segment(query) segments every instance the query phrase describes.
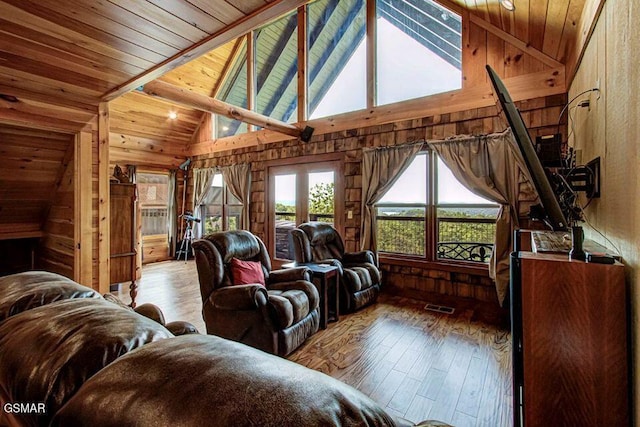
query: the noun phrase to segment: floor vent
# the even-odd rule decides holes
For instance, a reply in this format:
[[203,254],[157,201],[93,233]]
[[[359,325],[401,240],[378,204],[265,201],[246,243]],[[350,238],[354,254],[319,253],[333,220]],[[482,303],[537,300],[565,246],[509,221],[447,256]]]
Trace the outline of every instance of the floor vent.
[[424,308],[425,310],[432,311],[445,314],[453,314],[455,310],[454,308],[446,306],[442,306],[434,304],[430,303],[426,304]]

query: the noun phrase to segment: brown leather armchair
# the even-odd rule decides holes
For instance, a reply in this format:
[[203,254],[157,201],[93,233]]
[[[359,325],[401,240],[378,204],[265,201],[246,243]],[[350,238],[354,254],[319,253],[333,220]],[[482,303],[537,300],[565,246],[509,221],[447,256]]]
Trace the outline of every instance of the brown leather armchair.
[[[212,334],[243,343],[274,354],[285,356],[292,352],[319,328],[319,295],[315,286],[310,282],[311,278],[310,271],[303,267],[285,270],[272,271],[269,256],[263,243],[259,238],[247,231],[239,230],[211,234],[193,243],[195,252],[201,295],[203,303],[203,316],[208,334]],[[259,284],[233,285],[229,267],[232,257],[244,261],[260,261],[265,278],[266,288]]]
[[351,312],[359,309],[375,301],[379,295],[381,283],[381,275],[376,258],[372,251],[345,252],[343,242],[338,232],[329,224],[317,222],[303,223],[289,234],[289,246],[296,262],[303,263],[332,264],[339,268],[341,286],[340,303],[342,312]]

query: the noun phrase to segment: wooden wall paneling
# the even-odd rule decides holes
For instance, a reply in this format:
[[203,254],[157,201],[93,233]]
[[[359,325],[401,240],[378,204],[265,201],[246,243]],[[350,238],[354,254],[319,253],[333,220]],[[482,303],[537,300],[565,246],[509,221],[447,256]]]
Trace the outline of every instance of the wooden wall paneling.
[[[587,3],[579,25],[578,42],[566,69],[576,69],[575,76],[570,77],[569,97],[573,97],[583,91],[594,87],[596,80],[600,81],[600,93],[589,93],[590,108],[575,112],[574,147],[581,152],[583,163],[597,156],[601,157],[601,197],[592,201],[585,211],[590,223],[585,228],[586,236],[611,248],[602,235],[606,236],[621,253],[626,269],[627,288],[630,293],[631,326],[631,342],[639,342],[640,334],[638,325],[640,301],[638,286],[640,282],[640,249],[636,240],[640,233],[640,204],[636,196],[640,190],[640,176],[637,172],[640,156],[636,136],[640,130],[636,83],[640,78],[637,58],[630,53],[640,49],[640,31],[634,23],[640,18],[640,12],[633,2],[614,0],[605,1],[594,0]],[[631,356],[633,390],[640,390],[640,358],[636,350]],[[636,393],[634,409],[634,425],[640,424],[640,412]]]
[[567,62],[571,53],[570,51],[574,46],[577,37],[578,25],[584,6],[586,0],[569,0],[569,4],[563,29],[560,43],[556,57],[562,63],[567,64]]
[[75,147],[75,170],[74,175],[75,189],[74,193],[75,197],[75,226],[74,241],[75,251],[74,280],[86,286],[92,287],[93,275],[92,266],[93,262],[92,258],[93,244],[92,213],[92,144],[93,138],[91,132],[82,131],[76,136]]
[[585,0],[585,5],[578,21],[576,38],[566,62],[567,72],[567,87],[570,87],[578,66],[581,63],[584,52],[589,42],[604,6],[606,0]]
[[74,278],[74,257],[75,251],[74,247],[75,219],[75,181],[74,177],[75,163],[74,159],[75,151],[75,143],[69,143],[71,156],[64,169],[59,185],[55,186],[53,191],[49,190],[53,197],[52,206],[48,211],[42,228],[45,234],[39,245],[37,253],[37,268],[58,273],[70,278]]
[[98,123],[98,233],[99,237],[98,250],[98,288],[101,294],[109,292],[110,279],[110,189],[109,185],[111,173],[110,168],[109,154],[110,146],[109,130],[110,123],[108,103],[101,103],[99,108]]
[[483,65],[487,63],[487,31],[470,21],[467,23],[468,31],[468,37],[464,38],[469,40],[463,47],[463,64],[464,79],[463,88],[468,88],[479,85],[486,84],[488,77]]

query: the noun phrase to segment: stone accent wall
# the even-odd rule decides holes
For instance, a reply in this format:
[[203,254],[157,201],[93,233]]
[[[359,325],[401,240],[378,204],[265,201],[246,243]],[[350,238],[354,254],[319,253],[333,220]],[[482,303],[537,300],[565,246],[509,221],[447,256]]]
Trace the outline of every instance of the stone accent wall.
[[[195,159],[194,167],[222,166],[239,163],[250,163],[252,172],[251,197],[251,231],[266,241],[266,211],[265,188],[267,184],[266,167],[268,161],[339,152],[344,154],[345,193],[344,239],[346,251],[359,251],[362,187],[361,159],[364,148],[396,145],[421,140],[435,140],[465,134],[485,134],[502,131],[506,128],[506,122],[500,118],[496,107],[487,107],[380,125],[351,129],[339,132],[314,135],[309,143],[303,143],[296,140],[272,143],[202,156]],[[385,284],[397,290],[410,290],[414,296],[424,293],[433,293],[472,298],[482,301],[497,302],[493,284],[486,274],[473,275],[455,272],[460,269],[441,269],[432,265],[425,267],[418,264],[411,266],[397,265],[382,261],[381,267],[385,274]],[[557,123],[560,112],[566,101],[566,94],[525,100],[517,103],[533,138],[557,132]],[[560,130],[566,140],[566,120],[563,116]],[[347,219],[347,211],[353,211],[353,219]]]

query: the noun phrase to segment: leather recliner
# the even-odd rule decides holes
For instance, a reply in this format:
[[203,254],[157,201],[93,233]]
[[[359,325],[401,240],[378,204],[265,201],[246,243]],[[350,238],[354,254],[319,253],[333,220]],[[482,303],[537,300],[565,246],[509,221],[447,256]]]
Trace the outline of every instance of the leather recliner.
[[289,233],[289,246],[296,262],[301,263],[332,264],[338,267],[340,275],[340,308],[341,312],[353,312],[375,301],[379,295],[381,284],[381,274],[377,264],[377,260],[372,251],[351,252],[345,252],[342,239],[337,231],[329,224],[318,222],[308,222],[301,225]]
[[[211,234],[193,243],[203,305],[203,316],[208,333],[243,343],[273,354],[284,356],[288,355],[319,329],[319,295],[317,289],[311,282],[310,270],[304,267],[275,271],[271,271],[270,259],[264,244],[259,238],[247,231],[239,230]],[[257,261],[261,263],[266,285],[255,284],[233,285],[229,264],[233,258],[245,261]]]

